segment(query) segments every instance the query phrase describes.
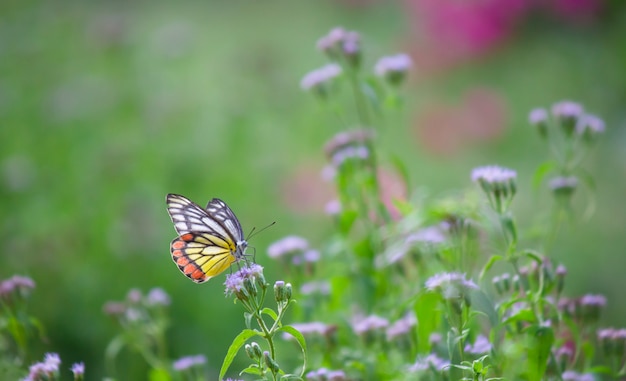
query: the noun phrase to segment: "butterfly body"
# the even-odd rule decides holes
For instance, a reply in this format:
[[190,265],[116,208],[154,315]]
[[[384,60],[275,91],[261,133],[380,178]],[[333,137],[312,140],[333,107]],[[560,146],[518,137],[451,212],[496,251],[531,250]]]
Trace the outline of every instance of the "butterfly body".
[[178,265],[180,271],[196,283],[202,283],[226,270],[233,263],[245,258],[245,253],[247,246],[240,223],[234,213],[222,200],[215,198],[208,203],[205,209],[183,196],[175,194],[168,194],[166,199],[168,212],[176,230],[179,235],[171,243],[171,253],[173,261]]

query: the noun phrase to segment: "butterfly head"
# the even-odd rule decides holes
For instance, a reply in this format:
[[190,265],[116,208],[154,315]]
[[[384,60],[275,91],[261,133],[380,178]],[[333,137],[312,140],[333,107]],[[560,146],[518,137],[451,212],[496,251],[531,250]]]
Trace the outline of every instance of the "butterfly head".
[[236,248],[235,257],[238,259],[245,257],[245,252],[248,246],[248,242],[245,240],[241,240],[236,242]]

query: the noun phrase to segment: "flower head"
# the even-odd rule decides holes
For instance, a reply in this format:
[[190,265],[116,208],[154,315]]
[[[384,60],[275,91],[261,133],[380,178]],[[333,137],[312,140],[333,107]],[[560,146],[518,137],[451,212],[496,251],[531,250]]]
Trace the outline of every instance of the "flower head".
[[330,58],[334,60],[340,59],[341,57],[345,58],[348,64],[354,67],[358,67],[360,63],[361,52],[360,45],[360,35],[354,31],[348,31],[341,27],[338,27],[331,29],[329,33],[318,40],[317,44],[317,48],[324,53]]
[[404,79],[408,71],[413,64],[411,58],[406,54],[402,53],[397,55],[383,57],[378,60],[375,66],[375,73],[386,80],[393,85],[399,85]]
[[79,362],[81,363],[74,363],[70,369],[72,372],[76,381],[83,378],[85,370],[85,366],[83,362]]
[[224,285],[226,286],[225,293],[228,296],[234,294],[239,299],[243,301],[248,300],[250,296],[255,296],[257,292],[256,285],[258,283],[261,287],[265,287],[265,280],[263,274],[263,267],[255,263],[245,266],[235,273],[227,275]]
[[147,296],[147,300],[146,301],[149,306],[167,306],[171,303],[169,295],[161,288],[156,287],[150,290]]
[[468,353],[478,355],[487,353],[491,350],[492,346],[488,339],[483,335],[478,335],[475,340],[473,344],[466,344],[464,351]]
[[361,335],[371,331],[379,330],[388,327],[389,321],[386,319],[376,315],[371,315],[357,320],[353,322],[352,327],[356,334]]
[[396,338],[405,336],[410,333],[413,327],[417,324],[417,320],[414,314],[408,314],[400,319],[396,321],[387,328],[386,333],[387,340],[390,341],[394,340]]
[[173,366],[174,370],[179,371],[184,371],[193,367],[200,366],[198,365],[203,365],[208,361],[204,355],[194,355],[192,356],[187,356],[177,359],[179,360],[174,361]]
[[541,137],[547,137],[548,128],[548,113],[546,109],[542,108],[537,108],[532,110],[529,114],[529,123],[537,129]]
[[312,91],[324,98],[330,90],[330,83],[343,72],[340,66],[336,64],[328,64],[306,74],[302,79],[300,83],[301,88],[306,91]]
[[603,120],[596,115],[588,114],[583,114],[579,119],[576,125],[576,133],[582,137],[584,141],[590,143],[595,141],[596,137],[601,134],[605,132],[605,124]]
[[565,100],[553,104],[551,111],[556,120],[558,121],[561,127],[567,136],[569,136],[573,133],[577,123],[578,119],[583,115],[584,111],[582,106],[578,103],[571,101]]
[[424,357],[419,357],[415,363],[408,368],[409,372],[420,372],[428,370],[442,371],[443,370],[450,365],[450,362],[443,359],[439,357],[434,353],[428,355]]
[[516,179],[517,175],[516,171],[506,168],[494,165],[490,165],[476,168],[472,170],[471,179],[479,184],[488,197],[493,207],[497,212],[501,213],[506,209],[506,205],[511,201],[516,192]]
[[301,237],[292,235],[283,238],[271,244],[268,248],[268,256],[272,258],[278,258],[286,256],[290,257],[295,254],[299,254],[303,252],[309,248],[309,244],[307,240]]
[[473,281],[465,279],[466,275],[454,272],[451,273],[442,273],[434,275],[427,280],[425,284],[426,289],[431,292],[437,292],[446,300],[452,302],[452,305],[458,314],[460,311],[461,303],[464,302],[468,306],[470,303],[470,291],[479,288]]

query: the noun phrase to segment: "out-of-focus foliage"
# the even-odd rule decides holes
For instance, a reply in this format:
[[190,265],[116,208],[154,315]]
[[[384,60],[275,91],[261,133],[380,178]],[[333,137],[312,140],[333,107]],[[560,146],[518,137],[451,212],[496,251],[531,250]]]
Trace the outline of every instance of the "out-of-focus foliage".
[[[626,97],[626,52],[623,48],[626,31],[626,12],[619,1],[585,1],[592,8],[575,11],[563,0],[542,8],[525,1],[501,1],[507,12],[498,12],[497,0],[487,9],[455,10],[451,1],[388,2],[193,2],[184,5],[122,2],[56,3],[7,1],[0,4],[0,216],[2,247],[0,279],[16,274],[29,275],[36,283],[28,308],[43,323],[43,340],[33,338],[27,362],[38,361],[44,352],[59,352],[65,364],[84,361],[90,380],[104,377],[104,350],[117,330],[101,308],[107,301],[123,298],[130,288],[163,288],[171,297],[170,358],[203,352],[214,372],[220,365],[227,347],[242,325],[239,309],[223,296],[222,277],[199,287],[181,276],[169,258],[168,244],[175,235],[163,204],[167,192],[181,193],[201,202],[220,196],[235,210],[246,231],[276,221],[276,226],[253,238],[257,261],[272,269],[264,249],[275,239],[294,232],[315,242],[329,228],[322,206],[331,198],[330,188],[319,178],[324,163],[321,146],[336,130],[337,123],[297,87],[307,70],[324,64],[311,43],[336,24],[359,30],[370,42],[372,56],[409,51],[417,64],[408,84],[403,116],[386,122],[382,149],[405,161],[411,184],[425,186],[433,193],[469,185],[468,169],[494,160],[518,169],[519,179],[531,179],[533,168],[546,158],[536,136],[527,132],[527,110],[563,99],[576,99],[607,121],[607,133],[588,162],[598,185],[596,211],[590,218],[568,226],[567,239],[557,240],[557,258],[568,266],[572,293],[595,292],[619,301],[619,281],[623,278],[626,213],[621,202],[626,184],[624,116]],[[130,353],[117,364],[131,380],[143,378],[146,367],[139,356]],[[538,207],[529,186],[513,206],[522,218],[532,219],[531,207]],[[622,305],[608,303],[609,323],[626,313]],[[463,25],[486,26],[464,30]]]

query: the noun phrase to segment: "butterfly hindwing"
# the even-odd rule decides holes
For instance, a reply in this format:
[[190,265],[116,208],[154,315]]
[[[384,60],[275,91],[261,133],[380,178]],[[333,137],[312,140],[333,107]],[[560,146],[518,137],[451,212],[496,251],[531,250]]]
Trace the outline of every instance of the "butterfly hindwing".
[[219,274],[228,268],[236,259],[229,247],[225,245],[225,241],[221,241],[215,237],[202,233],[185,233],[174,239],[171,244],[171,252],[173,260],[184,274],[196,283],[202,283]]
[[223,201],[216,199],[211,200],[205,209],[183,196],[170,193],[167,197],[167,209],[172,221],[179,236],[172,241],[171,246],[172,258],[182,272],[196,283],[202,283],[224,271],[234,262],[243,257],[247,243],[243,238],[242,228],[238,220],[232,211]]

